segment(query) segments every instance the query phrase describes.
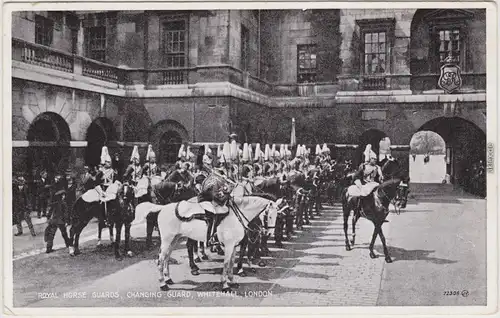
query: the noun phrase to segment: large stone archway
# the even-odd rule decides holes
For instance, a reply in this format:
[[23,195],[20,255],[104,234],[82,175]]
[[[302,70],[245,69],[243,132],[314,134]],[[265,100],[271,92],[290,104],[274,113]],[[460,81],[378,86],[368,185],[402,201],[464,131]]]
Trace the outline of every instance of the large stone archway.
[[99,164],[101,151],[102,147],[106,145],[111,141],[116,141],[116,133],[112,122],[110,119],[103,117],[99,117],[92,122],[89,126],[87,130],[86,136],[87,146],[85,150],[85,164],[90,166],[94,166]]
[[67,123],[59,114],[52,112],[44,112],[35,117],[29,126],[27,133],[27,139],[29,143],[28,152],[28,157],[26,162],[28,171],[35,175],[39,173],[42,169],[46,169],[51,174],[58,172],[62,172],[69,167],[69,162],[71,157],[70,152],[70,148],[71,134],[70,129]]
[[149,139],[156,154],[157,160],[159,164],[173,164],[177,159],[177,155],[180,145],[189,141],[189,135],[187,130],[179,122],[172,120],[164,120],[159,122],[152,128]]
[[440,135],[446,144],[446,159],[447,163],[446,172],[450,177],[452,183],[456,184],[463,185],[470,176],[472,166],[482,160],[484,163],[486,155],[486,135],[483,130],[472,122],[459,117],[441,117],[430,120],[420,127],[417,131],[431,131]]

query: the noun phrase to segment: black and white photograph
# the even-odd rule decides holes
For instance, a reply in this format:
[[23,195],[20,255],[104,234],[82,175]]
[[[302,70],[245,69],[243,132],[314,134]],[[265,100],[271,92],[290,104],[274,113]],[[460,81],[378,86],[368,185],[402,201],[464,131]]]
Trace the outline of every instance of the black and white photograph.
[[487,37],[497,30],[496,7],[479,3],[461,7],[455,3],[397,6],[387,3],[375,7],[302,4],[294,7],[257,5],[249,9],[240,4],[205,9],[203,3],[180,6],[164,2],[160,8],[119,3],[104,10],[91,6],[30,6],[31,10],[11,9],[6,45],[9,52],[7,95],[9,116],[4,118],[9,170],[4,170],[5,224],[11,211],[12,227],[4,226],[8,249],[11,309],[90,308],[120,308],[237,307],[250,308],[286,307],[289,313],[304,307],[408,307],[459,308],[491,308],[498,300],[490,298],[489,279],[497,279],[496,173],[493,168],[496,119],[488,114],[497,106],[489,76],[497,74],[496,55],[491,55],[489,45],[497,46],[497,37],[487,44]]

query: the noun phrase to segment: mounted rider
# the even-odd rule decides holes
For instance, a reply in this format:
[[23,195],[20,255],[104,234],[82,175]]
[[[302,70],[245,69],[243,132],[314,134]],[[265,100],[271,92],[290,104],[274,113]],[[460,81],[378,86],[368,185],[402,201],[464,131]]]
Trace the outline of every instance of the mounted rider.
[[146,162],[143,167],[142,170],[143,177],[147,177],[148,181],[148,190],[147,192],[151,195],[151,199],[153,203],[157,203],[155,190],[153,192],[153,187],[155,183],[153,179],[162,179],[161,171],[159,167],[156,162],[156,156],[153,150],[151,145],[149,145],[148,150],[146,156]]
[[354,183],[357,188],[350,187],[349,190],[350,194],[359,196],[364,197],[369,195],[373,190],[376,187],[383,181],[383,177],[381,169],[377,164],[377,155],[371,150],[372,146],[368,144],[365,149],[364,156],[365,162],[361,164],[359,168],[354,177]]
[[102,168],[98,172],[96,176],[96,181],[98,185],[96,189],[101,197],[101,201],[104,201],[105,206],[103,210],[102,219],[99,221],[104,221],[108,227],[111,223],[109,219],[109,214],[107,210],[107,196],[106,192],[109,187],[117,180],[117,175],[116,171],[112,167],[112,160],[110,155],[106,146],[103,146],[101,154],[101,162]]
[[142,178],[143,174],[143,169],[140,164],[140,159],[139,155],[138,146],[134,146],[130,160],[131,164],[128,165],[123,176],[123,181],[134,187],[136,187],[139,180]]

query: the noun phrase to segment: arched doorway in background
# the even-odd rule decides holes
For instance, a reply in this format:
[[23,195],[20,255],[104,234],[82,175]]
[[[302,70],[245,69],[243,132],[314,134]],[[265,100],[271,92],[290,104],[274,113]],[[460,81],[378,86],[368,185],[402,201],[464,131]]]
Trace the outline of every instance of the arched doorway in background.
[[370,144],[372,145],[372,150],[376,153],[378,158],[379,152],[380,142],[383,138],[388,136],[383,132],[376,129],[369,129],[362,134],[359,139],[356,158],[358,160],[357,164],[361,163],[363,159],[363,153],[367,145]]
[[113,124],[110,119],[103,117],[99,117],[92,122],[88,128],[86,136],[87,146],[85,150],[85,164],[90,166],[94,166],[99,165],[101,152],[103,146],[107,145],[108,141],[116,140],[116,136]]
[[40,114],[33,120],[28,129],[27,138],[30,144],[28,150],[27,170],[35,176],[40,173],[41,169],[46,169],[51,176],[56,172],[63,172],[68,168],[70,157],[70,145],[71,135],[69,127],[65,120],[58,114],[51,112],[45,112]]
[[440,117],[429,121],[422,126],[418,131],[432,131],[440,135],[446,143],[446,160],[447,162],[446,171],[451,177],[451,183],[457,184],[465,186],[468,180],[471,176],[473,165],[481,161],[485,162],[486,152],[486,134],[477,126],[473,123],[460,117]]
[[161,165],[165,164],[170,165],[176,163],[179,149],[182,144],[189,141],[189,134],[182,124],[173,120],[162,120],[152,127],[149,138],[157,157],[157,162]]

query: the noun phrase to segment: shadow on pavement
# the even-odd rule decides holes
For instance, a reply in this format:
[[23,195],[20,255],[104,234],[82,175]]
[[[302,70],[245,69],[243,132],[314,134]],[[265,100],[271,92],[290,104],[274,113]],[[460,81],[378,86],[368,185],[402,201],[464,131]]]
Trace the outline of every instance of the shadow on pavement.
[[[436,264],[450,264],[457,263],[457,261],[446,259],[431,257],[430,254],[434,253],[434,250],[408,250],[401,248],[396,247],[388,246],[388,249],[393,261],[406,261],[410,260],[425,261],[430,262]],[[383,255],[383,251],[382,246],[375,246],[375,250],[379,253]]]

